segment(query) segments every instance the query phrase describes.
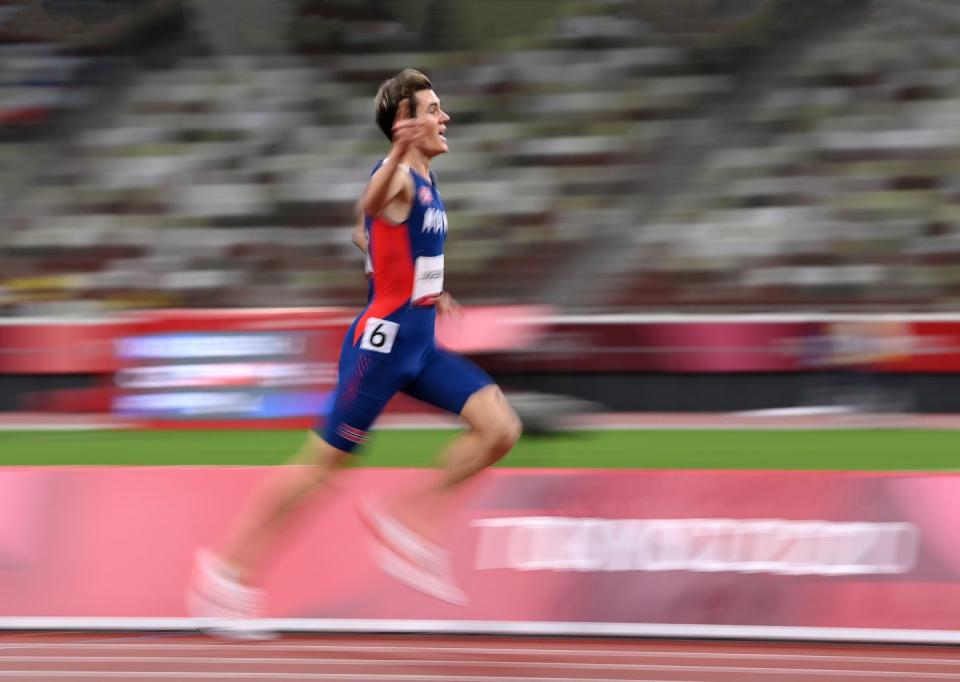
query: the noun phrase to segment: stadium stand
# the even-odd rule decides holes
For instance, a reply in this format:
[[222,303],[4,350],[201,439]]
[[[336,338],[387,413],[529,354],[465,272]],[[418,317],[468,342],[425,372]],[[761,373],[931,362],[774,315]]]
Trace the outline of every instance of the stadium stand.
[[[11,198],[0,240],[2,303],[10,314],[85,313],[155,306],[361,305],[366,291],[358,254],[348,240],[354,202],[370,168],[387,146],[372,122],[371,97],[379,80],[408,64],[429,72],[451,116],[452,154],[436,163],[450,217],[448,287],[468,303],[543,300],[588,309],[826,307],[890,305],[948,307],[960,288],[949,254],[957,251],[957,122],[951,110],[960,92],[957,20],[949,3],[916,0],[922,11],[904,15],[892,1],[875,0],[855,22],[815,36],[753,71],[732,59],[704,59],[703,51],[661,29],[627,3],[596,0],[555,3],[556,11],[498,39],[498,49],[422,49],[423,35],[447,34],[447,42],[471,45],[483,17],[464,17],[468,3],[451,3],[442,15],[421,14],[416,21],[363,0],[296,3],[289,50],[247,55],[218,52],[197,32],[170,42],[164,59],[138,64],[122,85],[111,88],[111,107],[95,116],[79,117],[46,157],[29,145],[50,149],[49,138],[8,134],[0,145],[3,172],[31,179]],[[4,111],[28,121],[42,109],[97,106],[105,87],[78,88],[78,73],[92,57],[61,56],[54,43],[0,43],[0,50],[44,52],[42,67],[27,57],[2,61]],[[31,173],[17,159],[34,156],[47,160]],[[904,49],[882,49],[895,39]]]

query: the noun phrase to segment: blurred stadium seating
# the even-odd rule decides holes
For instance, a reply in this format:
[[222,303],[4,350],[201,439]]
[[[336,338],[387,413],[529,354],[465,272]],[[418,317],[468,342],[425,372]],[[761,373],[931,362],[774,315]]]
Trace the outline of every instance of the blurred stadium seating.
[[624,305],[668,299],[680,306],[768,307],[949,308],[956,304],[960,281],[953,263],[958,243],[957,161],[960,156],[960,122],[955,109],[960,90],[960,8],[944,3],[909,3],[914,11],[904,12],[902,4],[875,2],[859,22],[807,45],[752,90],[751,104],[740,116],[716,127],[724,143],[710,152],[660,212],[634,233],[639,267],[614,302]]
[[[949,2],[911,0],[912,13],[895,0],[864,2],[828,28],[776,44],[774,31],[743,57],[715,37],[736,36],[744,19],[784,2],[699,3],[736,24],[722,31],[710,25],[711,51],[704,53],[703,29],[666,30],[629,0],[536,3],[540,15],[519,17],[513,31],[482,35],[509,6],[500,2],[293,2],[287,42],[250,54],[209,37],[189,3],[179,8],[189,19],[152,44],[148,59],[136,48],[90,50],[131,28],[115,28],[117,5],[154,11],[137,26],[153,27],[175,3],[101,2],[106,18],[97,21],[25,0],[0,4],[0,173],[5,219],[0,235],[0,306],[9,314],[92,314],[124,308],[361,305],[366,291],[359,255],[349,241],[353,207],[370,167],[388,148],[372,120],[372,97],[380,80],[409,65],[428,72],[451,115],[451,154],[435,163],[451,220],[447,287],[464,302],[550,302],[572,309],[704,309],[950,307],[960,292],[960,273],[951,261],[958,248],[960,120],[953,110],[960,94],[960,15]],[[30,11],[44,18],[25,41],[23,26]],[[72,115],[45,123],[62,109]]]

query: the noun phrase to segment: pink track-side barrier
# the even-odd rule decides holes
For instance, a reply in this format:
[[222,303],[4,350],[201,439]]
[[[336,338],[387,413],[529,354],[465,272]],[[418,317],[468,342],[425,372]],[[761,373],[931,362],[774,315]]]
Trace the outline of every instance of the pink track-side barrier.
[[[371,537],[355,511],[357,502],[372,494],[388,497],[425,481],[429,470],[360,469],[347,471],[282,542],[262,578],[269,595],[267,616],[279,618],[734,625],[838,628],[960,629],[960,552],[956,539],[960,477],[949,475],[889,475],[816,472],[656,472],[612,470],[492,470],[462,492],[447,525],[445,543],[452,553],[454,578],[469,600],[467,607],[445,604],[383,576],[369,556]],[[182,602],[195,550],[219,539],[269,468],[10,468],[0,471],[0,618],[167,618],[187,616]]]

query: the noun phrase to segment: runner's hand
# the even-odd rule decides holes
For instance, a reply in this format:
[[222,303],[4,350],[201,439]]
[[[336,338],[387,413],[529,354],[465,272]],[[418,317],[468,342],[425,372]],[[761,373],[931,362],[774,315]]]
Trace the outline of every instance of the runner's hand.
[[424,133],[424,124],[422,120],[410,117],[409,99],[404,99],[399,103],[396,118],[392,130],[393,151],[400,159],[411,146],[415,145],[422,137]]
[[461,305],[447,292],[442,292],[437,300],[436,305],[437,313],[440,317],[451,316],[458,321],[462,321],[463,314]]

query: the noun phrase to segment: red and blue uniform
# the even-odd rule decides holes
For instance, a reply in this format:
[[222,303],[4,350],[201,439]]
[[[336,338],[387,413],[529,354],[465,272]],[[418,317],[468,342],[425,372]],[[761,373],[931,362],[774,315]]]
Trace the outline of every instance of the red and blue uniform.
[[398,172],[409,172],[414,182],[414,196],[409,216],[403,223],[393,223],[382,216],[366,217],[368,273],[371,277],[370,294],[367,306],[349,328],[343,342],[339,364],[339,379],[326,424],[317,430],[325,441],[339,449],[349,452],[366,441],[369,428],[395,394],[401,392],[449,412],[459,414],[472,393],[494,382],[485,372],[468,360],[438,346],[435,338],[436,302],[443,290],[444,246],[447,233],[447,215],[433,175],[426,179],[405,165]]

